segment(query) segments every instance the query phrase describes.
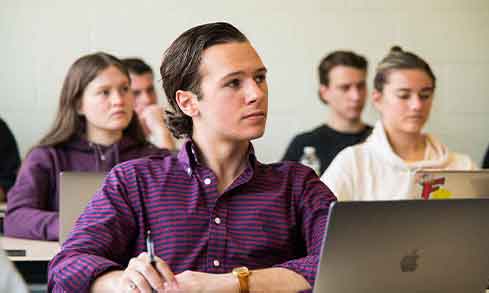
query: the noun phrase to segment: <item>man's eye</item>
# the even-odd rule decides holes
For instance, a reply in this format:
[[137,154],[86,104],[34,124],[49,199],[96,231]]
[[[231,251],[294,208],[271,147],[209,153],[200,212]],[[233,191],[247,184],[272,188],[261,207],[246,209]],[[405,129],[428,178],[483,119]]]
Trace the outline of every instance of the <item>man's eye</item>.
[[102,90],[101,93],[102,95],[106,96],[110,95],[110,91],[108,90]]
[[410,96],[406,94],[402,94],[404,95],[398,95],[396,96],[400,99],[405,100],[409,99]]
[[266,81],[266,75],[264,74],[259,74],[261,75],[257,75],[255,78],[255,82],[257,83],[261,83],[265,81]]
[[420,95],[419,93],[419,98],[422,100],[427,100],[431,98],[432,96],[432,94],[425,93],[421,93]]
[[234,79],[232,80],[225,85],[232,88],[237,88],[239,87],[241,83],[240,80],[236,79]]

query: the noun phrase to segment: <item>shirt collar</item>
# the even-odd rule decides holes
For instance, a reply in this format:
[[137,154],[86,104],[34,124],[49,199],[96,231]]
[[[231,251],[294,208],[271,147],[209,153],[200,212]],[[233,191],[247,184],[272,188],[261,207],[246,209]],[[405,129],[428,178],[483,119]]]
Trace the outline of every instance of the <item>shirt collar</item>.
[[[191,176],[195,168],[201,164],[198,157],[197,153],[196,146],[190,138],[184,142],[177,156],[178,160],[184,167],[188,175]],[[258,162],[255,155],[254,148],[250,141],[246,157],[248,158],[247,169],[254,171],[256,167]]]

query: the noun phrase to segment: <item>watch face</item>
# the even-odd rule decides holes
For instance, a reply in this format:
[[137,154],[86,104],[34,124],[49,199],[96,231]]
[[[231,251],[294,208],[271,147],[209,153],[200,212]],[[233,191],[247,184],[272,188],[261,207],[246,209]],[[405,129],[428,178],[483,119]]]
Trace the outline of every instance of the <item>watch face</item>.
[[247,267],[240,267],[233,269],[233,273],[237,276],[245,276],[249,275],[249,271]]

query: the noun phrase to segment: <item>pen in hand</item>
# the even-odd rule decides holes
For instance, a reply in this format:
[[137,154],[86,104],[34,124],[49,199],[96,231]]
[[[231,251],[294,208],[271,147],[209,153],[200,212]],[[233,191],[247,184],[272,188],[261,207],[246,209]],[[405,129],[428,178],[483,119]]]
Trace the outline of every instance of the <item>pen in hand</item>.
[[[152,266],[152,267],[156,269],[155,255],[154,250],[154,244],[151,237],[151,230],[148,230],[146,236],[146,247],[149,259]],[[152,292],[158,292],[154,289],[152,289]]]

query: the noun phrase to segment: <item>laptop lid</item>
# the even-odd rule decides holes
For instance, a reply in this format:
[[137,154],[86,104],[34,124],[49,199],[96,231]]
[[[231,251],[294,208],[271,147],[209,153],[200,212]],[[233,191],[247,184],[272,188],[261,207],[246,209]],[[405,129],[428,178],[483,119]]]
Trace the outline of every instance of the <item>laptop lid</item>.
[[89,201],[101,185],[105,177],[105,173],[85,172],[61,172],[60,175],[59,208],[59,241],[61,245],[65,241],[78,218],[84,210]]
[[407,201],[337,202],[331,208],[315,283],[314,292],[361,293],[395,292],[400,293],[425,292],[456,293],[483,292],[489,281],[489,199],[452,199],[454,200]]
[[466,198],[472,198],[489,197],[489,170],[421,170],[416,173],[417,188],[421,198],[428,199]]

